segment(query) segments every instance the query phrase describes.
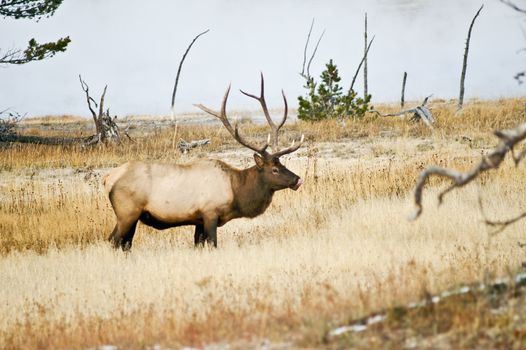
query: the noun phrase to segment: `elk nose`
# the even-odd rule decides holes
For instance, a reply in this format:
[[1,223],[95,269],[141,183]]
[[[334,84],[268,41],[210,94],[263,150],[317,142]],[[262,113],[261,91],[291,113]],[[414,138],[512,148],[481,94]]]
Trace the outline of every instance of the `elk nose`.
[[292,188],[292,189],[296,191],[303,183],[303,180],[300,178],[299,177],[296,183]]

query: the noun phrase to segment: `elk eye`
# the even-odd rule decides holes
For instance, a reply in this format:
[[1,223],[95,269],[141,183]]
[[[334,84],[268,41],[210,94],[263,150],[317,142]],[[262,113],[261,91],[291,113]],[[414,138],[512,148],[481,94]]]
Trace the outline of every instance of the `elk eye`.
[[279,173],[279,169],[275,167],[272,168],[272,173],[274,174],[278,174]]

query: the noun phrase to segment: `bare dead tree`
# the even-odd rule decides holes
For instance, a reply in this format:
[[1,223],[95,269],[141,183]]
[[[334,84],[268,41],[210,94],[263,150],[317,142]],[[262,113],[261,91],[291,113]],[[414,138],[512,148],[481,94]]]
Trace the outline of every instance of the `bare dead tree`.
[[510,7],[516,11],[526,14],[526,9],[521,7],[520,7],[513,2],[508,0],[500,0],[502,3]]
[[180,61],[177,72],[173,89],[171,103],[171,116],[172,120],[174,120],[175,108],[175,100],[179,79],[182,68],[183,63],[191,48],[198,38],[207,33],[211,30],[208,29],[204,31],[195,36],[187,48]]
[[[470,170],[464,173],[451,169],[434,166],[430,166],[420,173],[417,180],[414,195],[414,200],[416,208],[415,212],[410,217],[411,221],[416,219],[422,214],[422,201],[423,189],[429,177],[433,176],[449,178],[453,183],[438,195],[439,206],[441,204],[445,195],[456,188],[465,186],[478,177],[482,173],[491,169],[497,169],[505,158],[508,153],[511,153],[512,158],[516,166],[526,157],[526,149],[524,149],[516,156],[514,149],[518,143],[526,139],[526,123],[522,123],[513,129],[495,131],[494,134],[499,140],[498,145],[490,152],[486,155],[483,155],[481,161],[474,167]],[[521,219],[526,217],[526,213],[524,213],[512,219],[501,221],[494,221],[485,219],[485,223],[490,226],[496,227],[500,230]]]
[[431,111],[427,106],[429,99],[433,95],[428,95],[423,101],[421,105],[414,108],[409,109],[400,111],[401,112],[395,113],[383,114],[375,110],[373,112],[382,117],[392,117],[401,116],[406,114],[413,113],[413,115],[410,120],[413,121],[422,121],[431,129],[433,129],[434,118]]
[[313,17],[311,24],[307,37],[306,42],[304,48],[303,57],[302,70],[300,76],[307,80],[311,79],[310,72],[310,67],[313,60],[318,49],[320,43],[325,33],[324,29],[317,41],[313,51],[307,63],[307,53],[311,35],[315,20]]
[[405,101],[405,90],[407,78],[407,72],[404,72],[403,80],[402,84],[401,99],[401,109],[405,108],[404,107]]
[[83,141],[85,138],[57,137],[38,136],[30,135],[22,135],[18,134],[17,129],[21,121],[25,118],[25,114],[23,115],[15,111],[8,109],[0,111],[0,143],[25,143],[47,145],[65,145],[78,143]]
[[8,108],[0,111],[0,139],[7,136],[16,135],[15,131],[17,124],[25,117],[16,112],[11,110]]
[[305,44],[303,54],[302,70],[300,74],[300,76],[305,77],[303,78],[308,79],[308,77],[305,73],[305,69],[307,61],[307,54],[308,46],[312,32],[313,26],[314,26],[315,18],[313,18],[309,30]]
[[[113,142],[120,143],[121,139],[119,129],[116,123],[116,115],[113,119],[110,115],[109,108],[104,111],[104,107],[105,97],[107,89],[107,85],[105,86],[99,102],[98,104],[89,94],[89,87],[79,73],[79,80],[82,88],[85,93],[87,103],[95,124],[96,130],[96,134],[90,137],[85,140],[85,145],[88,146],[93,144]],[[125,131],[125,135],[130,138],[128,134]],[[94,109],[98,108],[98,112]]]
[[11,48],[3,51],[0,48],[0,65],[13,64],[19,64],[24,63],[23,51],[20,49],[15,48]]
[[177,144],[177,147],[180,152],[184,154],[186,154],[192,150],[192,149],[210,144],[210,139],[195,140],[193,141],[188,142],[182,139],[181,138]]
[[482,10],[484,5],[482,5],[477,12],[473,18],[470,25],[468,32],[464,54],[462,70],[460,84],[460,89],[458,105],[458,110],[462,109],[463,105],[465,89],[465,79],[467,68],[467,62],[470,42],[473,26],[477,18]]
[[368,41],[367,34],[368,36],[367,21],[367,13],[365,13],[365,20],[364,41],[364,96],[368,96],[368,70],[367,59],[368,45]]
[[[500,0],[502,3],[508,6],[514,10],[522,14],[526,14],[526,9],[522,7],[520,7],[513,2],[508,0]],[[517,80],[517,81],[519,85],[524,83],[524,79],[526,76],[526,70],[525,72],[524,70],[519,72],[514,75],[514,79]],[[522,27],[521,28],[525,37],[526,37],[526,33]],[[526,51],[526,48],[521,49],[517,52]]]
[[353,90],[354,85],[360,70],[362,66],[366,60],[368,55],[368,53],[375,38],[375,36],[373,36],[373,37],[367,46],[367,47],[365,50],[364,55],[361,60],[357,68],[350,85],[349,91]]

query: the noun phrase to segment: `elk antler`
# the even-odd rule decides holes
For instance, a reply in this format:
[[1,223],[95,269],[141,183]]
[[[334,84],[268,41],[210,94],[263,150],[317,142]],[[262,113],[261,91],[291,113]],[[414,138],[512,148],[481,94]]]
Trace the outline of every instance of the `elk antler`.
[[291,146],[285,149],[276,152],[271,154],[271,157],[278,158],[286,154],[288,154],[294,152],[300,148],[304,140],[304,135],[302,134],[301,138],[298,144],[294,145],[295,141],[293,139]]
[[303,141],[303,135],[300,143],[295,147],[292,146],[282,151],[279,150],[278,137],[279,131],[286,121],[288,114],[288,105],[287,100],[282,89],[282,94],[284,102],[284,114],[282,120],[277,126],[272,119],[269,112],[264,95],[264,78],[262,72],[261,74],[260,96],[253,95],[242,90],[240,92],[249,97],[255,99],[260,102],[262,108],[266,119],[272,131],[272,135],[271,139],[272,143],[272,150],[275,152],[271,156],[276,158],[282,155],[293,152],[298,149]]
[[270,141],[270,134],[265,145],[261,147],[257,147],[250,144],[242,138],[238,131],[238,127],[237,122],[233,128],[226,115],[226,105],[230,89],[230,84],[226,91],[222,101],[220,113],[210,109],[201,104],[194,105],[205,112],[218,118],[233,137],[237,141],[244,146],[260,154],[265,157],[268,156],[268,152],[265,150],[268,148]]

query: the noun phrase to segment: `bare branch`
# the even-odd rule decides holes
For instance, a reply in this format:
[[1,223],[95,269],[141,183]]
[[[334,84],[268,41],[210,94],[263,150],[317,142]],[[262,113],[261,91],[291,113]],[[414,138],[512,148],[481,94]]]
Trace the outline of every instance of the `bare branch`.
[[315,20],[315,18],[313,18],[311,24],[308,34],[304,49],[303,57],[302,70],[300,74],[301,76],[305,76],[305,66],[307,62],[306,60],[307,56],[307,52],[308,46],[310,39],[313,27]]
[[310,67],[313,60],[318,49],[320,43],[325,33],[325,29],[324,29],[319,38],[317,42],[310,58],[308,62],[307,69],[307,77],[310,78]]
[[302,67],[302,71],[300,74],[300,76],[307,80],[311,80],[310,71],[310,67],[313,60],[318,49],[320,43],[325,33],[325,30],[322,32],[315,46],[311,56],[307,63],[306,72],[305,71],[305,65],[306,53],[311,34],[312,29],[312,25],[314,22],[314,18],[308,34],[308,35],[304,51],[304,61]]
[[511,219],[502,221],[496,221],[488,219],[484,209],[481,196],[479,195],[478,201],[479,203],[479,207],[483,217],[484,217],[484,223],[488,226],[493,227],[496,229],[490,233],[490,234],[494,235],[500,233],[505,230],[508,226],[526,217],[526,212],[523,213]]
[[95,101],[89,94],[89,88],[87,84],[82,79],[80,74],[79,73],[79,78],[81,85],[82,88],[86,95],[86,99],[88,104],[89,109],[93,117],[95,124],[97,124],[97,115],[95,111],[92,107],[91,103],[92,101],[95,105],[95,107],[97,107],[97,103]]
[[517,11],[522,13],[526,13],[526,9],[522,8],[521,8],[514,3],[508,0],[500,0],[502,3],[512,8]]
[[468,57],[469,47],[473,26],[477,18],[482,10],[484,6],[483,4],[479,9],[476,14],[473,18],[469,28],[465,49],[461,76],[460,87],[459,99],[458,106],[458,110],[462,109],[463,105],[465,88],[465,79],[467,68],[467,61]]
[[198,38],[203,35],[209,32],[210,30],[208,29],[204,31],[195,36],[187,48],[181,59],[176,76],[174,87],[172,95],[171,104],[172,118],[173,120],[173,116],[175,104],[175,100],[177,88],[181,71],[183,63],[185,59],[191,48]]
[[411,113],[413,113],[411,120],[422,120],[429,128],[433,129],[434,118],[430,109],[426,105],[429,99],[433,95],[428,95],[424,100],[421,105],[411,109],[403,110],[397,113],[382,114],[377,111],[373,111],[378,115],[382,117],[392,117],[399,116]]
[[9,64],[20,64],[25,63],[25,60],[22,54],[22,50],[20,49],[13,49],[15,48],[7,50],[2,54],[0,54],[0,64],[4,65]]
[[359,72],[361,68],[361,67],[366,59],[370,48],[375,38],[375,36],[373,36],[373,37],[369,43],[366,50],[365,49],[364,55],[358,66],[354,76],[353,77],[349,90],[350,91],[352,91]]
[[[508,152],[512,151],[516,144],[520,142],[526,138],[526,123],[523,123],[514,129],[496,131],[494,133],[500,140],[496,148],[486,155],[483,156],[479,164],[466,173],[462,173],[455,170],[448,169],[434,166],[430,166],[420,173],[417,182],[414,197],[416,208],[414,214],[409,218],[413,220],[418,218],[422,212],[422,192],[428,178],[435,175],[441,177],[445,177],[451,179],[453,183],[438,195],[439,203],[441,203],[445,194],[458,187],[462,187],[478,177],[481,173],[491,169],[495,169],[499,167]],[[519,157],[513,157],[516,164],[524,158],[523,151]]]
[[522,71],[518,73],[514,76],[515,81],[516,79],[519,85],[523,83],[524,82],[523,80],[525,76],[526,78],[526,71]]

